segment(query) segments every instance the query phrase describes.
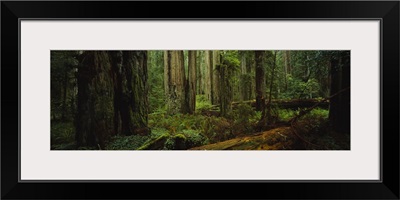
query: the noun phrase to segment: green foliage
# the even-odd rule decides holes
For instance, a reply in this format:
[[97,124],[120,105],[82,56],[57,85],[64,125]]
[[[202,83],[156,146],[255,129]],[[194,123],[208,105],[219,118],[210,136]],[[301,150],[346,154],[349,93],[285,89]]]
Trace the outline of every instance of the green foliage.
[[212,143],[218,142],[230,139],[234,137],[232,130],[232,122],[228,121],[226,118],[220,117],[210,116],[212,117],[207,117],[202,123],[202,133],[207,137],[211,144]]
[[196,95],[196,112],[200,113],[205,110],[210,110],[212,106],[210,102],[207,99],[205,95]]
[[165,133],[155,138],[153,137],[146,141],[143,145],[136,149],[139,150],[159,150],[163,149],[164,146],[166,141],[167,141],[170,136],[168,133]]
[[320,97],[318,96],[320,89],[320,88],[319,84],[316,79],[312,78],[307,81],[308,82],[303,82],[301,79],[295,78],[291,75],[287,75],[287,83],[288,87],[287,91],[281,94],[282,99],[294,99],[311,98]]
[[55,121],[51,122],[51,144],[54,145],[65,143],[73,143],[75,139],[75,128],[72,122],[53,122]]
[[234,112],[235,118],[240,122],[248,122],[250,118],[254,116],[255,114],[255,112],[252,107],[248,104],[244,103],[239,103],[235,111]]
[[257,123],[258,123],[262,116],[262,112],[260,111],[255,111],[254,115],[249,119],[249,122],[254,125]]
[[308,144],[304,144],[306,149],[320,149],[337,150],[350,149],[350,135],[345,134],[341,133],[337,133],[331,130],[330,130],[328,118],[329,114],[328,110],[318,108],[314,108],[311,112],[300,118],[296,126],[296,129],[298,132],[305,140],[310,142],[315,145]]
[[291,119],[300,112],[296,111],[295,111],[291,109],[278,109],[278,114],[280,121],[287,121]]
[[51,119],[54,120],[71,121],[75,114],[76,106],[76,73],[78,69],[78,61],[76,57],[78,56],[78,51],[51,51]]
[[144,144],[150,137],[151,136],[145,136],[135,135],[127,136],[117,135],[119,136],[114,136],[105,148],[107,150],[134,150],[138,148]]
[[327,119],[329,115],[329,110],[324,109],[320,108],[316,108],[312,110],[311,109],[310,113],[309,113],[304,117],[315,118]]
[[199,131],[188,129],[190,130],[183,130],[182,133],[176,134],[169,137],[166,142],[164,148],[164,150],[182,150],[204,145],[208,144],[208,140],[202,135],[198,132]]
[[196,130],[189,129],[187,130],[182,130],[183,136],[184,134],[187,139],[186,145],[188,148],[197,147],[195,146],[200,146],[204,145],[209,144],[209,142],[207,138],[200,133],[200,131]]
[[[338,55],[340,51],[290,51],[290,60],[291,72],[288,74],[285,73],[284,67],[280,67],[280,72],[278,72],[282,78],[278,79],[278,83],[281,91],[284,91],[279,97],[290,99],[306,98],[327,97],[330,87],[328,79],[329,75],[329,66],[330,58]],[[284,66],[284,61],[277,59],[280,65]],[[285,87],[285,81],[284,77],[286,74],[287,86],[287,91]]]
[[222,63],[231,67],[234,67],[236,70],[240,65],[239,54],[237,50],[236,51],[230,50],[226,50],[228,51],[223,51],[221,52],[222,56]]
[[[249,133],[253,132],[253,128],[256,123],[261,118],[254,120],[256,113],[253,109],[249,104],[241,103],[242,104],[238,104],[237,108],[233,111],[234,113],[234,132],[241,134],[245,133]],[[260,114],[260,118],[261,116],[261,112],[259,112]]]
[[149,113],[158,112],[162,112],[166,110],[165,104],[164,83],[164,70],[163,55],[163,51],[148,51],[148,72],[149,76],[148,80],[149,90],[148,96],[149,100]]
[[54,150],[69,150],[76,149],[75,136],[75,128],[72,122],[51,121],[51,149]]
[[[163,114],[153,114],[149,116],[149,126],[153,128],[160,128],[165,130],[172,136],[178,134],[182,134],[186,136],[187,140],[186,147],[192,147],[209,143],[213,143],[229,139],[233,137],[232,132],[233,126],[233,122],[230,121],[222,117],[208,116],[204,116],[199,114],[191,115],[185,115],[179,114],[170,116]],[[171,145],[173,144],[172,140],[167,142]]]
[[[182,114],[166,115],[164,83],[164,64],[163,51],[148,51],[148,86],[149,110],[148,125],[152,130],[150,135],[146,136],[135,135],[129,136],[113,136],[106,144],[107,150],[163,149],[169,150],[176,149],[187,149],[207,144],[214,143],[234,138],[241,134],[247,134],[254,133],[254,128],[261,117],[261,112],[253,110],[251,106],[243,103],[238,105],[224,117],[216,117],[221,115],[218,107],[212,106],[203,91],[196,95],[196,113],[192,115]],[[275,65],[272,89],[272,98],[294,99],[311,98],[325,98],[329,92],[329,65],[330,59],[340,57],[340,51],[291,51],[289,58],[291,71],[285,72],[285,66],[284,51],[277,51],[275,62],[273,58],[274,51],[266,51],[265,56],[266,94],[269,94],[272,71],[272,66]],[[51,51],[51,113],[52,117],[51,134],[51,149],[75,149],[75,129],[72,122],[76,109],[76,74],[79,70],[77,59],[79,52],[73,51]],[[228,89],[221,93],[232,96],[234,101],[241,100],[241,87],[246,84],[251,90],[246,98],[254,99],[255,78],[254,61],[254,51],[248,51],[220,50],[221,63],[215,67],[220,71]],[[315,109],[299,119],[298,124],[299,132],[312,141],[319,141],[333,149],[338,149],[344,145],[335,143],[335,136],[328,134],[328,111],[323,109]],[[279,109],[273,106],[272,116],[279,116],[278,121],[287,121],[295,116],[301,110]],[[201,90],[204,90],[205,62],[204,55],[200,52],[198,62],[203,85]],[[247,60],[243,70],[248,72],[242,75],[241,65],[241,55],[245,55]],[[99,106],[106,108],[103,112],[113,112],[113,106]],[[187,69],[187,54],[185,50],[185,68]],[[64,101],[64,87],[66,87],[67,93]],[[97,148],[80,147],[81,150]],[[62,115],[68,119],[60,120]],[[68,123],[60,123],[60,121],[71,121]],[[112,117],[105,120],[112,122]]]
[[315,133],[317,134],[326,131],[328,127],[328,117],[329,111],[324,109],[319,108],[315,108],[310,112],[300,118],[298,124],[299,124],[299,128],[301,132],[310,134]]

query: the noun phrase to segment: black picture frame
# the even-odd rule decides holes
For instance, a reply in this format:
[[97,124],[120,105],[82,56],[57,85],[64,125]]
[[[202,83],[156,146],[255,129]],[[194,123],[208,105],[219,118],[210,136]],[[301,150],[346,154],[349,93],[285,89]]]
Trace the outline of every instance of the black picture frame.
[[[117,2],[95,1],[80,2],[76,1],[1,1],[1,8],[1,92],[2,96],[1,133],[1,199],[117,199],[121,198],[144,199],[202,199],[206,198],[231,199],[248,199],[252,198],[267,199],[399,199],[399,12],[400,3],[396,1],[354,1],[350,2],[342,1],[259,1],[249,2],[233,1],[229,2],[225,1],[214,2],[208,1],[199,2],[191,1],[157,2],[121,1]],[[29,19],[108,19],[112,18],[125,19],[201,19],[205,20],[222,19],[332,19],[340,20],[357,19],[381,19],[381,30],[381,113],[382,149],[381,166],[382,182],[305,182],[301,181],[295,182],[276,181],[272,182],[193,181],[177,182],[166,181],[130,182],[65,182],[50,183],[28,182],[19,182],[19,147],[18,134],[20,130],[19,117],[21,109],[20,104],[19,55],[19,22],[20,18]],[[147,192],[149,188],[155,192]]]

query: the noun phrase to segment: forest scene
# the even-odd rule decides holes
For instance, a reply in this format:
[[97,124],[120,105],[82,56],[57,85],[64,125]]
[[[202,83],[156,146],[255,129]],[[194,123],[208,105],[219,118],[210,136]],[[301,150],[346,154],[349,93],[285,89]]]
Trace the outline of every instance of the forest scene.
[[78,51],[51,51],[51,150],[350,150],[350,51],[301,50],[163,50],[105,51]]

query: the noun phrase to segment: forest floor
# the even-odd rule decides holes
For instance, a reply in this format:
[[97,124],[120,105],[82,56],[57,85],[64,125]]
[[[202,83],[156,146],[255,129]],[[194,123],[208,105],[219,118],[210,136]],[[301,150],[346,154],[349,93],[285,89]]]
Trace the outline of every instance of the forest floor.
[[[313,138],[311,139],[318,144],[309,143],[305,143],[302,141],[292,132],[291,127],[279,127],[271,130],[253,134],[248,136],[244,136],[228,140],[221,142],[211,144],[198,147],[191,148],[190,150],[305,150],[309,149],[318,150],[349,150],[349,146],[347,146],[349,138],[345,137],[341,134],[335,132],[331,132],[324,136],[322,140],[308,136],[308,138]],[[341,144],[339,146],[335,144],[335,143]]]
[[[257,125],[262,113],[254,111],[250,105],[243,104],[236,107],[229,118],[219,117],[217,111],[207,108],[199,109],[197,113],[192,115],[186,114],[181,114],[169,116],[162,112],[149,114],[149,126],[152,132],[148,135],[114,136],[108,140],[105,150],[350,150],[350,134],[338,133],[330,130],[328,118],[328,110],[317,108],[299,119],[295,127],[291,127],[288,121],[300,112],[299,110],[285,109],[275,109],[275,122],[266,127],[262,131]],[[52,126],[52,149],[77,149],[74,140],[74,128],[72,123],[54,123]],[[81,147],[78,150],[93,149],[97,148]]]

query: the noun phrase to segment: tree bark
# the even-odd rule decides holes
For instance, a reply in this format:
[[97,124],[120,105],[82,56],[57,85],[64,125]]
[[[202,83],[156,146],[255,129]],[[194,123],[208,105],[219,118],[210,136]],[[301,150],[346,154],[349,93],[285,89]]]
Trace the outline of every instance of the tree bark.
[[[330,100],[329,119],[332,126],[333,130],[344,133],[350,133],[350,90],[349,90],[331,98]],[[350,51],[343,51],[331,57],[331,68],[330,72],[331,80],[331,87],[330,91],[331,95],[337,93],[337,92],[350,87]]]
[[103,148],[105,140],[108,136],[112,135],[114,130],[113,125],[114,109],[113,102],[114,98],[113,81],[110,75],[112,72],[109,55],[104,51],[89,51],[83,53],[80,58],[80,64],[78,70],[78,99],[76,123],[76,140],[78,146],[98,146]]
[[232,105],[231,105],[233,97],[232,87],[231,80],[232,70],[232,66],[230,66],[226,63],[220,63],[218,69],[219,67],[219,74],[220,78],[219,82],[220,100],[220,112],[222,117],[228,117],[232,110]]
[[290,64],[289,51],[285,51],[283,52],[284,54],[284,79],[285,86],[284,88],[286,92],[287,89],[287,76],[289,73]]
[[205,75],[205,94],[207,98],[210,102],[212,102],[213,96],[212,97],[213,93],[213,51],[209,50],[205,51],[205,62],[206,66]]
[[183,51],[179,51],[173,50],[175,51],[165,51],[164,56],[164,66],[165,88],[165,92],[167,109],[167,113],[171,115],[179,113],[185,113],[186,109],[185,102],[185,78],[184,59],[184,55]]
[[78,146],[95,146],[100,148],[104,148],[105,140],[112,135],[121,134],[129,135],[138,133],[149,132],[147,125],[148,108],[147,61],[147,51],[114,51],[110,52],[102,51],[88,51],[81,54],[78,70],[78,97],[76,122],[76,140]]
[[141,129],[147,127],[148,117],[148,86],[147,81],[148,77],[147,66],[147,51],[123,51],[123,60],[124,70],[122,70],[122,91],[121,108],[120,108],[123,127],[122,132],[126,135],[136,134]]
[[221,71],[217,70],[217,67],[220,63],[220,53],[218,50],[214,50],[213,53],[212,60],[212,74],[213,72],[212,78],[213,76],[212,85],[212,102],[210,103],[215,104],[219,104],[220,102],[219,88],[220,76],[219,72]]
[[291,51],[285,51],[285,63],[287,63],[286,68],[287,66],[286,71],[286,73],[289,74],[293,73],[292,72],[291,57]]
[[265,52],[263,51],[255,51],[255,57],[256,73],[255,77],[256,87],[256,110],[258,111],[262,111],[264,107],[265,109],[264,103],[265,105],[266,87],[265,71],[264,60],[264,56]]
[[148,86],[147,81],[148,77],[147,66],[147,51],[111,51],[109,53],[112,59],[114,87],[114,129],[116,134],[120,133],[127,135],[138,134],[138,132],[143,132],[143,128],[147,128],[148,114]]
[[201,72],[202,66],[202,51],[197,51],[196,60],[196,77],[197,81],[196,86],[197,94],[201,95],[202,93],[203,95],[203,89],[202,84],[203,86],[202,77],[202,70]]
[[248,54],[249,54],[249,58],[248,60],[250,63],[248,65],[247,71],[249,75],[249,90],[250,98],[248,99],[255,99],[255,90],[253,89],[255,86],[255,79],[250,76],[254,74],[255,66],[255,52],[253,51],[249,51]]
[[188,54],[189,59],[188,60],[188,82],[187,86],[188,96],[187,94],[188,99],[186,100],[188,103],[188,112],[189,114],[193,114],[195,110],[196,100],[196,59],[196,51],[189,51]]
[[62,110],[62,114],[61,118],[64,122],[66,120],[67,110],[67,98],[68,82],[69,82],[68,75],[68,71],[67,67],[69,66],[65,65],[64,64],[65,69],[64,70],[63,89],[63,97]]
[[249,100],[251,95],[251,77],[249,76],[247,58],[246,51],[241,51],[241,76],[240,74],[241,79],[241,83],[239,86],[241,97],[240,99],[243,101]]
[[276,62],[277,51],[275,51],[273,55],[274,56],[273,60],[271,76],[270,81],[270,89],[269,93],[268,100],[266,108],[266,113],[267,121],[270,121],[272,116],[271,113],[271,105],[273,86],[274,78],[275,74]]
[[[110,51],[109,54],[112,60],[112,71],[113,71],[112,75],[114,86],[114,120],[113,118],[114,126],[114,134],[116,135],[120,133],[124,133],[127,129],[125,124],[123,125],[122,120],[122,116],[121,112],[124,112],[120,109],[122,109],[121,102],[122,104],[122,83],[123,85],[122,76],[122,71],[124,70],[123,55],[123,51]],[[124,130],[123,132],[123,127],[124,125]]]

